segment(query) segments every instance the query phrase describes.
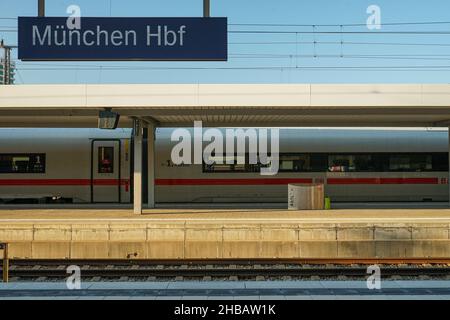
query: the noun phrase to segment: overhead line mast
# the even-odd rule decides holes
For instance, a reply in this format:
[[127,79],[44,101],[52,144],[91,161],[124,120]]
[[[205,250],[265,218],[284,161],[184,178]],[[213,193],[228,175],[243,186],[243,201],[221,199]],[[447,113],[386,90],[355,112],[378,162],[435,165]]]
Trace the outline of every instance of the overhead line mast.
[[38,0],[38,17],[44,17],[45,15],[45,0]]
[[13,69],[11,59],[11,50],[17,46],[9,46],[4,44],[3,38],[0,42],[0,48],[4,49],[4,56],[2,60],[0,60],[1,65],[1,69],[3,73],[2,77],[0,77],[1,81],[0,85],[1,84],[6,85],[13,84]]
[[205,18],[209,18],[210,16],[210,0],[203,0],[203,17]]

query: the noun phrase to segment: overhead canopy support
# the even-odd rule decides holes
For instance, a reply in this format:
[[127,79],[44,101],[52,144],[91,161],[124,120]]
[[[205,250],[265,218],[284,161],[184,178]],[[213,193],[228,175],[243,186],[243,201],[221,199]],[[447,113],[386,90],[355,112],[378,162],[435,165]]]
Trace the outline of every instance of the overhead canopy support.
[[155,208],[155,126],[151,124],[148,124],[147,127],[148,136],[147,141],[148,145],[147,152],[148,152],[147,171],[148,200],[147,205],[148,208]]
[[[139,118],[134,118],[133,121],[134,155],[134,162],[133,181],[134,185],[133,202],[133,209],[135,214],[142,214],[144,185],[143,177],[144,167],[145,165],[147,169],[146,181],[147,189],[147,208],[155,208],[155,129],[155,125]],[[144,124],[147,128],[147,163],[143,163],[143,142],[143,128]]]
[[44,17],[45,15],[45,0],[38,0],[38,16],[40,17]]
[[210,0],[203,0],[203,17],[207,18],[210,17]]
[[133,184],[133,210],[135,214],[142,214],[142,174],[143,168],[142,153],[143,137],[141,120],[135,118],[133,121],[134,149],[134,161]]

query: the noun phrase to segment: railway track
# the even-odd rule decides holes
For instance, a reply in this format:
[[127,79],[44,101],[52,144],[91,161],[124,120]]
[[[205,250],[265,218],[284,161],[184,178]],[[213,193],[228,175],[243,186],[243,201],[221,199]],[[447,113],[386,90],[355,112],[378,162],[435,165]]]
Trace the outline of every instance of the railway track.
[[10,259],[11,264],[20,266],[29,265],[69,265],[73,264],[80,265],[86,264],[91,265],[103,265],[112,264],[120,266],[141,265],[170,265],[174,266],[179,265],[201,265],[218,264],[231,265],[235,264],[244,265],[264,264],[269,265],[280,264],[305,265],[327,265],[331,264],[340,265],[347,265],[358,264],[362,265],[385,264],[397,265],[404,264],[427,265],[425,264],[437,265],[450,265],[450,258],[362,258],[358,259],[352,258],[313,258],[299,259],[295,258],[269,259],[264,258],[256,259],[250,259],[156,259],[152,260],[144,259],[75,259],[69,260],[47,259]]
[[78,261],[56,260],[19,260],[11,261],[10,268],[10,277],[19,279],[62,279],[68,276],[67,267],[71,265],[79,265],[82,278],[109,279],[150,279],[155,280],[166,279],[230,279],[234,280],[255,279],[300,279],[323,278],[364,278],[368,277],[367,264],[379,264],[381,271],[381,276],[386,278],[393,277],[414,277],[442,278],[450,279],[450,261],[436,259],[432,260],[376,260],[349,260],[343,261],[322,259],[306,261],[289,260],[236,260],[232,261],[222,260],[170,260],[166,261],[126,260],[82,260]]

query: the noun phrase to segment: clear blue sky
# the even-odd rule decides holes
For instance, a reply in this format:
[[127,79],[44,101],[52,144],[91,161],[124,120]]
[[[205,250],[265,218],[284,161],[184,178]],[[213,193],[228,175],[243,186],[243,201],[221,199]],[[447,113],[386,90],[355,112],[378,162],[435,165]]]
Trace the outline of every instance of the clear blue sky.
[[[406,35],[379,34],[375,31],[370,34],[351,35],[347,34],[324,35],[299,34],[229,34],[229,62],[25,62],[16,61],[19,72],[16,83],[246,83],[448,83],[450,76],[450,34]],[[228,17],[229,30],[251,30],[312,31],[313,27],[287,26],[238,26],[233,24],[247,24],[251,23],[319,25],[324,24],[364,24],[368,16],[366,10],[369,5],[375,4],[381,7],[382,23],[409,22],[450,22],[450,0],[313,0],[211,0],[211,15]],[[51,0],[47,0],[46,13],[50,16],[65,16],[67,6],[74,4],[80,5],[83,16],[202,16],[202,0]],[[0,38],[4,38],[8,44],[17,44],[16,20],[3,19],[37,15],[37,0],[0,0]],[[441,31],[450,32],[450,23],[426,25],[383,25],[381,31]],[[330,27],[316,27],[315,31],[369,31],[363,26]],[[210,67],[223,69],[179,70],[152,70],[151,67]],[[118,66],[130,67],[130,70],[110,70]],[[258,67],[278,67],[272,71]],[[231,69],[249,67],[256,69]],[[391,69],[398,66],[405,69]]]

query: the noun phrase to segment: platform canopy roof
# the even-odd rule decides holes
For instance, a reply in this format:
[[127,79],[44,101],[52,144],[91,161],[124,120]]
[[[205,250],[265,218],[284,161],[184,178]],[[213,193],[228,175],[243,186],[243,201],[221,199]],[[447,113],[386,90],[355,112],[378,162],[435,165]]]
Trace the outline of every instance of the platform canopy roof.
[[121,115],[120,127],[131,127],[131,118],[136,117],[163,127],[192,126],[195,120],[202,120],[204,126],[299,126],[393,126],[400,127],[429,126],[448,126],[450,122],[450,84],[113,84],[70,84],[68,85],[10,85],[0,86],[0,127],[96,127],[99,111],[109,107]]

